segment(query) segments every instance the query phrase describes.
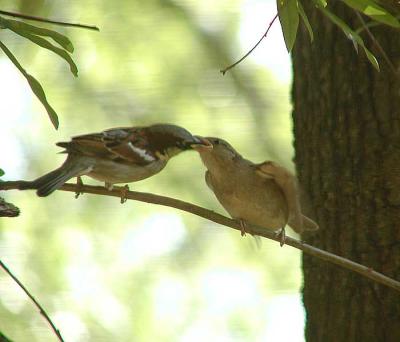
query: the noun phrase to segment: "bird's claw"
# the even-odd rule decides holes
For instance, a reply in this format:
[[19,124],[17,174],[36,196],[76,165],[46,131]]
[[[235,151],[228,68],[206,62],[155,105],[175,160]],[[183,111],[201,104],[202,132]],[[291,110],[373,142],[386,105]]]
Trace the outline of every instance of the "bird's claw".
[[81,192],[81,189],[83,185],[83,182],[80,176],[77,177],[76,186],[75,199],[76,199],[81,195],[83,195],[83,192]]
[[129,191],[130,190],[128,185],[125,185],[125,186],[121,188],[121,196],[120,203],[122,204],[126,202],[127,200],[127,194]]
[[275,236],[276,238],[280,238],[280,244],[281,248],[285,243],[286,239],[285,229],[284,227],[282,228],[277,231],[276,230]]
[[239,222],[241,229],[241,235],[242,237],[246,235],[246,230],[247,226],[245,221],[241,219],[240,218]]

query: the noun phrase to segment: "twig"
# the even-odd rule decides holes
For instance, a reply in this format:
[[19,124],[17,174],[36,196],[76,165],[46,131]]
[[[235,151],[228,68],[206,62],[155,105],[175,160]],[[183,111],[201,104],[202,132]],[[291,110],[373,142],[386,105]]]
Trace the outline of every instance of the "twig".
[[359,12],[355,10],[354,10],[363,27],[372,41],[376,46],[379,51],[389,66],[394,74],[398,74],[395,67],[389,58],[379,42],[372,33]]
[[224,76],[226,72],[234,67],[240,63],[250,55],[258,46],[261,42],[267,35],[271,27],[278,16],[278,13],[277,13],[269,24],[269,25],[266,31],[256,44],[247,52],[244,56],[234,63],[224,69],[220,70],[220,71]]
[[96,26],[82,24],[57,21],[40,17],[18,13],[1,10],[0,9],[0,14],[13,17],[29,20],[42,22],[64,26],[72,27],[81,28],[92,30],[100,31],[98,27]]
[[[360,274],[365,277],[394,289],[400,292],[400,282],[399,282],[376,271],[371,268],[309,245],[301,241],[286,236],[285,244],[301,250],[305,253],[319,258],[326,261]],[[127,199],[171,207],[188,212],[219,224],[241,231],[240,223],[234,220],[199,206],[173,198],[147,193],[132,191],[127,191],[125,198]],[[87,193],[121,198],[121,188],[115,188],[111,191],[101,186],[93,186],[69,184],[64,184],[59,190],[74,192]],[[275,241],[280,242],[281,238],[276,236],[275,232],[259,227],[253,225],[247,224],[246,231],[254,235],[258,235]],[[22,181],[15,181],[11,182],[4,182],[0,183],[0,190],[7,190],[18,189],[19,185]]]
[[45,319],[49,324],[56,335],[59,341],[64,342],[60,332],[50,318],[44,309],[33,296],[25,287],[19,280],[8,268],[0,259],[0,265],[4,270],[20,287],[33,302],[39,310],[40,313]]

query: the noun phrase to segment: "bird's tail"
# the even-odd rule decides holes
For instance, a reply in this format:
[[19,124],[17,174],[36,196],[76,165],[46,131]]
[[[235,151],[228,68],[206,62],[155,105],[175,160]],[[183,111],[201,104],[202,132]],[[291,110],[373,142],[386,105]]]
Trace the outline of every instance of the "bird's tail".
[[300,215],[294,218],[289,219],[288,223],[293,230],[300,234],[305,231],[315,231],[319,229],[319,227],[317,223],[308,217],[302,214],[300,214]]
[[304,215],[302,215],[303,217],[303,227],[305,231],[315,231],[319,229],[319,225],[314,221],[308,217]]
[[[71,162],[69,157],[62,166],[32,181],[19,181],[13,182],[20,190],[31,189],[37,189],[37,195],[41,197],[47,196],[62,186],[65,182],[74,177],[78,176],[88,168],[87,165],[83,165],[79,163]],[[7,183],[12,183],[10,182],[4,182]]]

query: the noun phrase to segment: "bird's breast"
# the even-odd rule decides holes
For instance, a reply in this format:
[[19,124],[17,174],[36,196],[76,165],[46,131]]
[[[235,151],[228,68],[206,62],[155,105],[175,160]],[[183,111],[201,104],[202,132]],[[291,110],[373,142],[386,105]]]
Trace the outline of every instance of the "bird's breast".
[[288,211],[286,202],[283,193],[274,181],[257,177],[252,173],[242,173],[239,175],[230,174],[223,178],[216,179],[209,175],[209,181],[218,200],[231,216],[236,219],[242,219],[252,224],[275,230],[285,226],[288,219]]
[[114,161],[108,160],[97,160],[92,170],[88,175],[93,178],[101,181],[113,184],[118,183],[127,183],[142,180],[151,176],[161,171],[166,165],[167,161],[163,160],[157,160],[146,165],[140,165],[133,163],[119,163]]

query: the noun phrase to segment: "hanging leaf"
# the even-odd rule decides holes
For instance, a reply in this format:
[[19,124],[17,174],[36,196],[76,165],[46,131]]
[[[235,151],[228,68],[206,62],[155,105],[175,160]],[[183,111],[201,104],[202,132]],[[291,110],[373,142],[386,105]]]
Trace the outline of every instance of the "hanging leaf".
[[327,5],[327,0],[313,0],[313,1],[316,6],[316,7],[321,8],[325,8]]
[[281,24],[285,42],[288,52],[291,52],[296,38],[298,28],[299,20],[299,15],[298,11],[297,0],[277,0],[277,4],[279,19]]
[[313,42],[314,37],[312,28],[309,22],[308,18],[300,1],[301,0],[298,0],[298,11],[303,21],[303,22],[307,29],[310,37],[310,41]]
[[380,70],[379,65],[379,64],[376,58],[372,53],[365,45],[363,40],[360,35],[353,30],[341,19],[329,11],[324,8],[320,8],[321,11],[334,23],[340,28],[341,28],[345,35],[354,42],[355,42],[360,46],[362,47],[368,59],[371,63],[378,71]]
[[0,47],[8,57],[23,75],[27,80],[32,90],[37,97],[41,102],[45,108],[54,127],[58,130],[59,123],[57,114],[48,102],[44,91],[42,87],[38,81],[23,68],[16,58],[6,46],[0,41]]
[[392,15],[384,8],[379,6],[375,1],[371,0],[343,0],[343,2],[352,8],[368,16],[374,20],[388,25],[396,28],[400,28],[400,23],[397,18]]
[[4,170],[0,168],[0,177],[1,177],[5,174]]
[[31,34],[41,36],[46,36],[51,38],[63,48],[71,53],[75,50],[74,49],[73,45],[69,38],[55,31],[43,28],[37,27],[33,25],[18,21],[10,19],[6,19],[0,16],[0,25],[6,28],[13,30],[13,28],[17,30],[22,30]]
[[55,53],[65,60],[69,65],[72,73],[76,78],[78,75],[78,69],[76,65],[68,53],[64,50],[55,46],[45,39],[41,37],[33,35],[23,31],[20,31],[12,30],[16,33],[24,37],[38,45]]

